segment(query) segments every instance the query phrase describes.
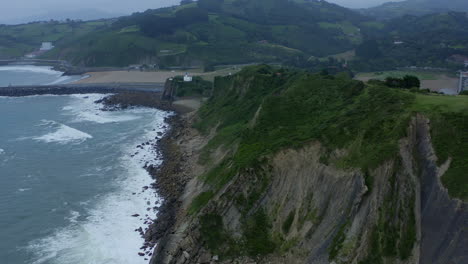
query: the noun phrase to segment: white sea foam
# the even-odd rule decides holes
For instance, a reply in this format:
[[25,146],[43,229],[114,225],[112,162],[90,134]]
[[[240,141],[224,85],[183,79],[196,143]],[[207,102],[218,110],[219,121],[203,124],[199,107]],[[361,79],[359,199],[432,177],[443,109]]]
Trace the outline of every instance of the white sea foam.
[[53,75],[58,75],[58,76],[62,75],[62,72],[56,71],[51,68],[53,67],[45,66],[20,65],[14,66],[2,66],[0,67],[0,71],[7,71],[20,72],[39,73]]
[[73,78],[70,76],[61,76],[61,77],[54,81],[46,84],[46,85],[50,85],[61,84],[66,83],[71,79]]
[[[94,103],[108,95],[96,94],[87,94],[85,95],[72,95],[70,96],[76,100],[68,106],[63,107],[63,110],[69,114],[74,116],[73,122],[92,122],[101,124],[110,123],[118,123],[123,122],[130,121],[141,118],[135,111],[135,114],[130,111],[126,111],[123,113],[119,111],[118,112],[112,111],[104,111],[100,110],[105,106],[102,104]],[[149,111],[147,110],[139,110],[142,111]]]
[[[33,241],[29,248],[35,254],[35,264],[49,263],[54,264],[74,264],[78,263],[107,264],[147,264],[148,260],[138,255],[141,246],[144,241],[138,232],[133,230],[146,227],[143,222],[148,218],[154,218],[156,213],[151,207],[160,205],[161,199],[156,196],[152,189],[144,190],[143,186],[149,186],[153,181],[143,166],[147,164],[159,165],[162,161],[156,149],[145,143],[143,149],[134,147],[147,141],[155,140],[158,132],[164,132],[164,118],[168,114],[154,109],[153,121],[143,127],[135,128],[143,131],[142,136],[130,145],[123,147],[124,152],[118,163],[120,173],[116,191],[99,197],[96,201],[91,201],[85,219],[72,212],[70,220],[70,225],[58,230],[48,237],[39,240]],[[140,217],[131,217],[136,213]]]
[[4,149],[0,148],[0,155],[4,154],[5,153]]
[[55,131],[38,137],[33,137],[34,140],[40,141],[48,143],[59,143],[64,144],[73,142],[74,143],[80,143],[88,139],[92,138],[92,136],[86,133],[74,128],[70,127],[66,125],[55,122],[56,121],[43,120],[42,125],[46,125],[50,124]]
[[22,188],[18,189],[18,191],[23,192],[31,190],[31,188]]
[[79,212],[75,211],[71,211],[70,214],[71,215],[67,218],[66,219],[72,223],[77,223],[78,218],[81,216]]

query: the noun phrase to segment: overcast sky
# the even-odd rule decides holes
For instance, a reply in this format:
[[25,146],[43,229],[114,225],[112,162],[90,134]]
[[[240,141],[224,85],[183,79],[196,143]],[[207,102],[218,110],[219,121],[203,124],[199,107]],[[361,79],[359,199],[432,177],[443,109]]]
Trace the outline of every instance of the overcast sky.
[[[61,11],[69,11],[79,9],[97,9],[111,13],[124,14],[129,14],[138,11],[143,11],[149,8],[155,8],[174,5],[179,3],[181,0],[1,0],[0,17],[0,21],[12,20],[25,17],[30,17],[42,15],[46,13]],[[389,1],[387,0],[329,0],[329,2],[333,2],[344,6],[353,8],[374,6]]]

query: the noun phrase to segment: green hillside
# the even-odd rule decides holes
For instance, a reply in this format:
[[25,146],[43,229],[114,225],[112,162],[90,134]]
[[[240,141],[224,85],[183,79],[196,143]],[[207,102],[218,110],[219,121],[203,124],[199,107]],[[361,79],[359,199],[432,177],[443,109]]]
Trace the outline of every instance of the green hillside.
[[461,57],[468,56],[468,17],[466,13],[456,12],[449,12],[418,17],[414,16],[406,16],[388,21],[378,30],[371,30],[364,32],[366,40],[356,48],[356,53],[358,60],[354,61],[353,65],[356,69],[365,70],[376,70],[391,69],[397,67],[413,66],[426,67],[426,66],[459,69],[463,67],[463,60],[457,61],[453,57]]
[[90,66],[124,66],[137,63],[157,64],[163,67],[178,66],[203,66],[257,62],[282,62],[299,58],[305,60],[311,56],[319,57],[344,52],[353,48],[363,40],[359,30],[360,24],[366,22],[366,18],[350,10],[326,2],[308,1],[265,0],[257,1],[235,0],[217,1],[213,0],[203,0],[175,7],[152,10],[122,18],[112,24],[111,28],[94,31],[77,39],[68,39],[60,42],[57,49],[49,53],[46,57],[70,60],[74,64]]
[[468,12],[468,2],[464,0],[452,0],[448,1],[442,0],[407,0],[400,2],[392,2],[386,3],[376,7],[365,9],[360,10],[363,14],[374,17],[381,20],[390,19],[406,15],[414,15],[418,16],[436,13],[452,11],[457,11]]
[[[297,251],[310,236],[301,232],[295,233],[297,237],[288,236],[294,222],[301,226],[307,220],[293,221],[299,217],[287,206],[288,214],[279,214],[281,206],[274,202],[269,210],[266,200],[278,198],[266,195],[276,183],[271,157],[292,149],[299,152],[305,146],[319,142],[322,150],[319,163],[349,171],[360,170],[364,176],[368,199],[383,196],[379,184],[392,185],[399,180],[382,181],[383,175],[376,174],[376,168],[395,160],[395,171],[401,169],[401,138],[411,137],[408,128],[417,115],[421,114],[431,120],[431,136],[440,165],[451,159],[451,166],[442,177],[443,184],[448,188],[450,196],[468,200],[467,161],[468,96],[454,96],[425,95],[398,88],[391,88],[375,83],[367,84],[340,76],[320,75],[275,68],[266,65],[246,68],[234,76],[220,77],[215,80],[213,96],[199,110],[195,126],[201,133],[215,135],[203,149],[199,162],[213,168],[199,177],[205,186],[204,191],[195,198],[189,208],[189,215],[200,218],[200,240],[205,241],[204,245],[214,253],[229,259],[247,255],[262,260],[270,255],[283,254],[292,248]],[[357,263],[384,263],[384,259],[393,263],[409,258],[416,240],[414,210],[410,197],[401,207],[391,205],[406,191],[396,188],[396,192],[386,197],[379,214],[379,223],[371,233],[382,238],[373,239],[367,256]],[[327,245],[330,261],[355,254],[355,250],[346,250],[351,245],[344,243],[349,222],[339,224],[332,243]],[[248,223],[241,229],[241,235],[234,234],[223,226],[224,204],[223,199],[234,200],[241,223]],[[315,207],[304,217],[315,224],[323,221]],[[314,189],[314,200],[321,189],[327,188],[325,183]],[[287,172],[295,169],[293,164],[280,175],[287,178]],[[225,153],[222,162],[218,160],[220,151]],[[314,162],[310,152],[305,162]],[[306,172],[307,179],[314,177],[312,172]],[[282,226],[274,225],[270,222],[280,222]],[[404,174],[404,179],[410,179],[410,175]]]
[[77,22],[72,21],[64,22],[51,21],[47,22],[41,22],[17,25],[10,26],[4,25],[0,25],[0,59],[21,57],[27,53],[37,50],[40,46],[42,42],[52,42],[56,45],[68,40],[69,42],[73,39],[78,38],[95,31],[107,28],[112,22],[112,20],[103,20],[101,21]]

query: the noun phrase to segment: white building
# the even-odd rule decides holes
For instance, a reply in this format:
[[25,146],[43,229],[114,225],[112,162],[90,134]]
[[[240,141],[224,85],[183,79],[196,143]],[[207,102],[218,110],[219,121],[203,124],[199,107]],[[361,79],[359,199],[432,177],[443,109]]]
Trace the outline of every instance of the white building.
[[193,77],[188,75],[188,73],[186,73],[183,79],[185,83],[186,82],[191,82],[193,79]]
[[460,72],[460,77],[459,81],[458,94],[459,94],[464,91],[467,91],[468,89],[468,72]]
[[53,49],[54,47],[52,43],[53,42],[43,42],[41,46],[40,51],[48,51]]

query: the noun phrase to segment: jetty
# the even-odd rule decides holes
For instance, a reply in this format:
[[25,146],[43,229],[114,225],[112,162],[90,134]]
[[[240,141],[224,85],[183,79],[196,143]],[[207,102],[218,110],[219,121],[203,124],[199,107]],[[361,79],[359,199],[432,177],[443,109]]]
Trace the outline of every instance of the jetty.
[[36,95],[44,95],[48,94],[55,95],[80,94],[93,93],[98,93],[102,94],[115,93],[141,92],[156,93],[163,93],[164,89],[164,83],[100,83],[98,84],[71,84],[49,85],[18,86],[0,87],[0,96],[18,97]]

